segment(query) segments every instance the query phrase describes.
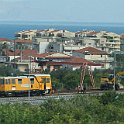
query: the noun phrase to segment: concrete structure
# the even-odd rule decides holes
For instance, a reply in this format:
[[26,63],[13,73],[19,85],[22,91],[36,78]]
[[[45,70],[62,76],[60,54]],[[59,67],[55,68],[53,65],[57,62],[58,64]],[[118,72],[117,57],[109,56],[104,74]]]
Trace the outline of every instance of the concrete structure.
[[64,30],[60,30],[50,29],[45,29],[43,30],[38,30],[36,33],[35,37],[37,38],[50,37],[62,37],[63,35]]
[[98,32],[92,31],[83,31],[81,32],[77,32],[75,33],[75,37],[80,38],[82,38],[82,44],[84,43],[85,45],[85,42],[84,42],[86,39],[87,37],[87,40],[93,40],[97,43],[94,44],[91,44],[92,47],[95,47],[108,52],[110,53],[114,51],[120,51],[120,43],[121,45],[120,40],[120,35],[116,34],[117,33],[102,31]]
[[120,43],[121,41],[120,46],[120,50],[123,51],[124,51],[124,35],[123,33],[120,37]]
[[0,38],[0,44],[4,44],[5,43],[10,45],[11,44],[11,40],[10,40],[6,38]]
[[50,41],[51,43],[51,39],[45,38],[33,38],[32,43],[32,49],[37,50],[39,54],[40,53],[44,53],[47,52],[48,47],[49,43]]
[[66,31],[68,30],[63,30],[49,29],[45,29],[43,30],[37,30],[35,33],[35,37],[37,38],[50,37],[48,38],[53,37],[75,37],[75,33],[74,32]]
[[73,51],[73,56],[77,57],[84,58],[87,60],[100,64],[103,64],[105,69],[111,68],[111,64],[114,60],[112,57],[108,57],[111,55],[107,53],[107,52],[99,50],[95,48],[91,47],[87,47],[79,50],[77,50]]
[[[37,62],[35,62],[35,58],[31,56],[23,56],[22,58],[18,57],[17,59],[16,57],[16,63],[15,61],[16,66],[16,70],[17,69],[22,72],[28,72],[26,73],[31,72],[29,73],[41,72],[40,65],[39,67]],[[22,59],[21,61],[19,60]]]
[[60,62],[60,63],[64,61],[68,60],[72,57],[70,56],[62,53],[50,52],[49,53],[39,54],[36,55],[36,59],[40,66],[41,66],[42,70],[43,71],[47,69],[51,70],[50,71],[61,68],[62,67],[61,63],[60,65],[56,65],[56,63],[54,67],[52,63]]
[[33,49],[37,50],[35,49],[37,49],[39,53],[50,52],[63,52],[63,48],[62,48],[65,41],[68,39],[70,40],[70,38],[75,36],[75,34],[76,33],[65,30],[60,30],[50,29],[46,29],[44,30],[39,30],[37,31],[35,36],[34,36],[32,41],[33,45]]
[[3,51],[3,49],[11,49],[13,45],[13,42],[10,40],[6,38],[0,38],[0,55],[2,55]]
[[[39,54],[43,53],[54,52],[58,52],[67,54],[71,56],[76,56],[84,58],[90,61],[92,61],[100,64],[104,64],[104,68],[111,68],[111,64],[113,60],[113,58],[109,57],[112,52],[115,51],[120,51],[121,47],[120,47],[123,43],[122,44],[123,40],[122,36],[120,41],[120,35],[119,35],[115,33],[103,31],[98,32],[92,31],[88,31],[72,32],[65,30],[46,29],[43,30],[36,30],[33,32],[32,41],[32,47],[33,49],[38,51]],[[97,49],[97,52],[92,51],[92,49],[88,49],[88,53],[87,51],[87,47],[92,47]],[[86,49],[85,50],[85,52],[81,53],[79,51]],[[21,34],[30,33],[28,32],[24,32]]]
[[16,50],[15,52],[11,50],[7,49],[4,49],[3,51],[5,56],[9,58],[8,61],[9,62],[11,62],[16,58],[20,57],[21,53],[20,55],[21,51],[20,50]]
[[27,50],[21,50],[23,51],[19,50],[12,51],[10,50],[5,50],[5,54],[8,59],[7,63],[10,64],[14,65],[14,67],[22,72],[29,72],[30,69],[30,72],[36,72],[36,70],[41,70],[40,67],[39,67],[37,62],[35,62],[35,57],[33,56],[36,56],[37,52],[33,50],[29,50],[31,49]]
[[37,30],[30,30],[24,31],[25,30],[18,32],[16,32],[15,37],[16,39],[25,40],[32,40],[32,39],[36,34]]
[[13,50],[16,49],[24,50],[27,49],[32,49],[32,40],[12,40],[13,44]]
[[61,42],[50,42],[47,49],[48,52],[61,52],[62,54],[63,50],[63,43]]
[[120,43],[121,45],[120,40],[120,35],[117,34],[112,32],[100,31],[102,32],[97,33],[97,37],[107,38],[106,39],[105,47],[108,49],[108,52],[111,53],[114,51],[120,51]]
[[70,56],[62,53],[46,53],[38,55],[37,56],[37,61],[39,64],[40,67],[41,65],[42,71],[43,71],[47,69],[50,71],[56,70],[62,68],[70,68],[74,70],[75,69],[79,69],[83,64],[87,64],[88,66],[92,66],[92,70],[94,70],[96,68],[98,69],[103,67],[103,65],[101,64],[97,64],[93,62],[87,60],[83,58],[75,57]]
[[96,37],[97,32],[93,30],[85,30],[83,31],[79,31],[75,33],[75,37]]

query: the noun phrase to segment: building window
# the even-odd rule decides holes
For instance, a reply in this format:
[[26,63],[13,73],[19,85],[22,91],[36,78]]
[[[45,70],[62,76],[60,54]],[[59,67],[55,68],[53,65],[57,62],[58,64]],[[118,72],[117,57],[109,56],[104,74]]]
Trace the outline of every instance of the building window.
[[52,45],[48,47],[50,48],[48,49],[54,49],[53,45]]
[[15,79],[12,79],[12,84],[15,84]]
[[18,84],[22,84],[22,79],[18,79]]

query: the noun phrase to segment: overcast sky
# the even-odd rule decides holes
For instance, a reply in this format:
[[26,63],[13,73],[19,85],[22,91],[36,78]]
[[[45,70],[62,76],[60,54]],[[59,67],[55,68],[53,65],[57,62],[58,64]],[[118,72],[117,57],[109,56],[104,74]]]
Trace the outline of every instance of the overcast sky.
[[111,22],[116,23],[120,22],[124,23],[124,0],[0,0],[0,21],[56,21],[79,22]]

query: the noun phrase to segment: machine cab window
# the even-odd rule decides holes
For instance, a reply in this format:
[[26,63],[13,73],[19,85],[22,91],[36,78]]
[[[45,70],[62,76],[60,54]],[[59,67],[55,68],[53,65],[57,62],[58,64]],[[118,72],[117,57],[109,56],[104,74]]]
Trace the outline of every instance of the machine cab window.
[[0,79],[0,86],[2,84],[3,86],[4,82],[4,79]]
[[12,84],[15,84],[15,79],[12,79]]
[[22,79],[18,79],[18,84],[22,84]]
[[6,79],[6,84],[10,84],[10,79]]
[[30,83],[33,84],[34,84],[34,78],[30,78]]

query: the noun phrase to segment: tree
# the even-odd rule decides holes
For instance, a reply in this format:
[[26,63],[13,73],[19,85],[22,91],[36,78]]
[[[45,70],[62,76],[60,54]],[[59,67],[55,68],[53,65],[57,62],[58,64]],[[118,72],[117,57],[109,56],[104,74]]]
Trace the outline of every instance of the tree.
[[100,98],[100,102],[105,105],[111,103],[115,103],[116,102],[118,98],[118,94],[114,91],[107,91],[109,92],[105,92]]
[[15,70],[11,65],[2,64],[1,66],[0,64],[0,68],[1,72],[0,70],[0,76],[12,76],[21,75],[22,74],[19,70]]
[[51,72],[52,80],[53,84],[54,84],[59,87],[56,88],[62,89],[63,88],[70,89],[74,89],[80,82],[80,70],[76,70],[74,71],[70,69],[62,69],[55,71]]

